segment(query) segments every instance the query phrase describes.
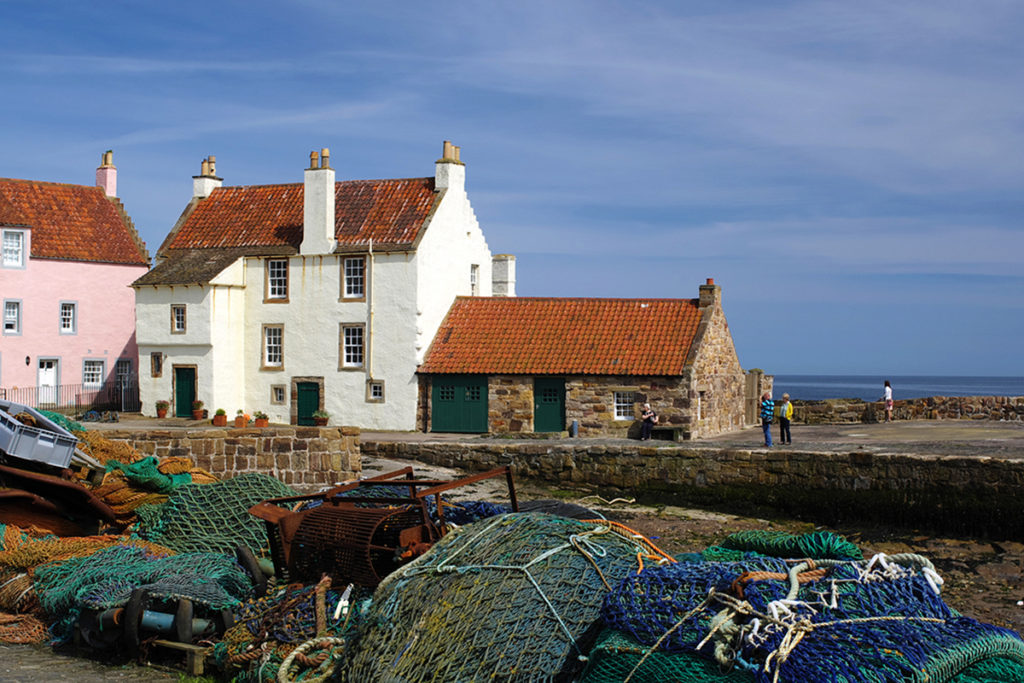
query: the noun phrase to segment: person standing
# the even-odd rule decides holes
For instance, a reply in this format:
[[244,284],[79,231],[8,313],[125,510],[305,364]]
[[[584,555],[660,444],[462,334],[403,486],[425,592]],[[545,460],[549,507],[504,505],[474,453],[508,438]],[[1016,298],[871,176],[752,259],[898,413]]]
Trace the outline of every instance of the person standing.
[[894,404],[892,387],[889,380],[884,380],[884,393],[882,399],[885,403],[885,411],[886,415],[885,422],[892,422],[892,413]]
[[769,392],[764,392],[762,396],[761,405],[761,418],[764,437],[764,444],[767,448],[772,446],[771,426],[774,418],[774,403]]
[[641,414],[641,440],[650,440],[653,427],[658,421],[658,417],[651,407],[650,403],[644,403],[643,410]]
[[791,437],[790,425],[793,414],[793,406],[790,401],[790,397],[788,393],[784,393],[782,397],[782,402],[779,409],[780,429],[780,443],[787,444],[792,444]]

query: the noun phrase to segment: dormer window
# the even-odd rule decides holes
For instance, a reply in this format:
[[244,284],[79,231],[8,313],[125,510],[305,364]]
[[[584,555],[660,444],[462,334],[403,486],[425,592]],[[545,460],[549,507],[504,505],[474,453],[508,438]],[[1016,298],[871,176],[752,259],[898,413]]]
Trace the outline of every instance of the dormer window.
[[268,259],[266,267],[266,301],[285,302],[288,300],[288,259]]
[[6,268],[25,268],[25,232],[22,230],[4,229],[2,232],[2,266]]

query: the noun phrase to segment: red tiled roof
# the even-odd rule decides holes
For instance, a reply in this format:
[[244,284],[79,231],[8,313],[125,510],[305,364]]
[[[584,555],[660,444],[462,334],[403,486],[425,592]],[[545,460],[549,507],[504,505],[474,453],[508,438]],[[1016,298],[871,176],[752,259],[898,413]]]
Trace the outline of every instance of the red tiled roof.
[[698,299],[635,299],[458,297],[436,335],[419,373],[485,374],[677,375],[682,372],[701,317]]
[[[297,184],[254,186],[233,186],[217,188],[197,205],[164,248],[177,249],[288,246],[299,249],[302,239],[304,185]],[[367,244],[371,238],[375,247],[404,246],[414,243],[436,199],[433,178],[339,181],[335,186],[335,214],[336,236],[339,246]]]
[[140,265],[148,265],[148,255],[142,242],[120,204],[119,200],[107,198],[102,188],[27,180],[0,179],[0,224],[26,226],[31,228],[31,258],[58,259]]

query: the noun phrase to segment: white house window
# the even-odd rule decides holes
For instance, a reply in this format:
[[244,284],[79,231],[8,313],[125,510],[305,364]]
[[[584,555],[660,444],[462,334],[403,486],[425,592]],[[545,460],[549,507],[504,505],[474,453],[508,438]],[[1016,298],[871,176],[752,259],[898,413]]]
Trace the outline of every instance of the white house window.
[[153,352],[150,354],[151,366],[151,377],[162,377],[162,366],[163,354],[160,352]]
[[471,295],[476,296],[479,294],[479,264],[471,264],[470,271],[470,277]]
[[270,368],[279,368],[283,367],[283,326],[264,326],[263,331],[263,366]]
[[343,298],[363,298],[365,294],[365,261],[364,257],[351,257],[344,259],[343,264],[344,271],[343,284]]
[[21,332],[21,301],[5,300],[4,306],[3,331],[5,335],[19,335]]
[[24,252],[25,236],[24,231],[18,230],[2,230],[2,263],[4,267],[20,268],[24,266]]
[[60,307],[60,334],[75,334],[77,330],[77,305],[73,302],[61,302]]
[[171,305],[171,334],[184,334],[186,331],[186,305]]
[[617,392],[614,392],[614,412],[616,420],[630,420],[634,419],[634,407],[635,401],[634,396],[634,392]]
[[267,262],[267,289],[266,298],[269,300],[287,300],[288,296],[288,259],[269,259]]
[[285,403],[286,391],[285,386],[281,385],[275,385],[271,387],[271,404],[280,405]]
[[83,364],[82,381],[83,385],[90,386],[97,386],[102,384],[104,373],[105,375],[105,362],[101,360],[85,360]]
[[364,359],[364,329],[363,325],[342,325],[342,367],[349,368],[359,368],[363,367]]
[[384,402],[384,382],[379,380],[374,380],[367,383],[367,401],[372,402]]

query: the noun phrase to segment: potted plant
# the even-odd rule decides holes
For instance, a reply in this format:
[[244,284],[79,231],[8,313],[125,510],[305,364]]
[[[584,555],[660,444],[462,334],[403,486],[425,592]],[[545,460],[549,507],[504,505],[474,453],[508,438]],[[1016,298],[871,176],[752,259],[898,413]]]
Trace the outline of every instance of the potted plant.
[[169,406],[169,401],[163,400],[158,400],[155,405],[158,418],[165,418],[167,414]]
[[255,421],[255,426],[259,428],[263,427],[267,427],[269,423],[269,419],[266,413],[259,411],[255,411],[253,416]]
[[235,428],[243,428],[247,426],[249,420],[249,416],[245,414],[242,409],[238,409],[236,415],[234,423]]
[[192,407],[192,419],[197,420],[203,419],[204,415],[203,407],[204,403],[200,400],[193,400]]
[[330,416],[328,412],[323,410],[316,410],[312,415],[315,426],[323,426],[327,425],[328,420]]
[[226,426],[227,422],[226,411],[221,408],[217,409],[213,418],[213,425],[215,426],[222,427]]

